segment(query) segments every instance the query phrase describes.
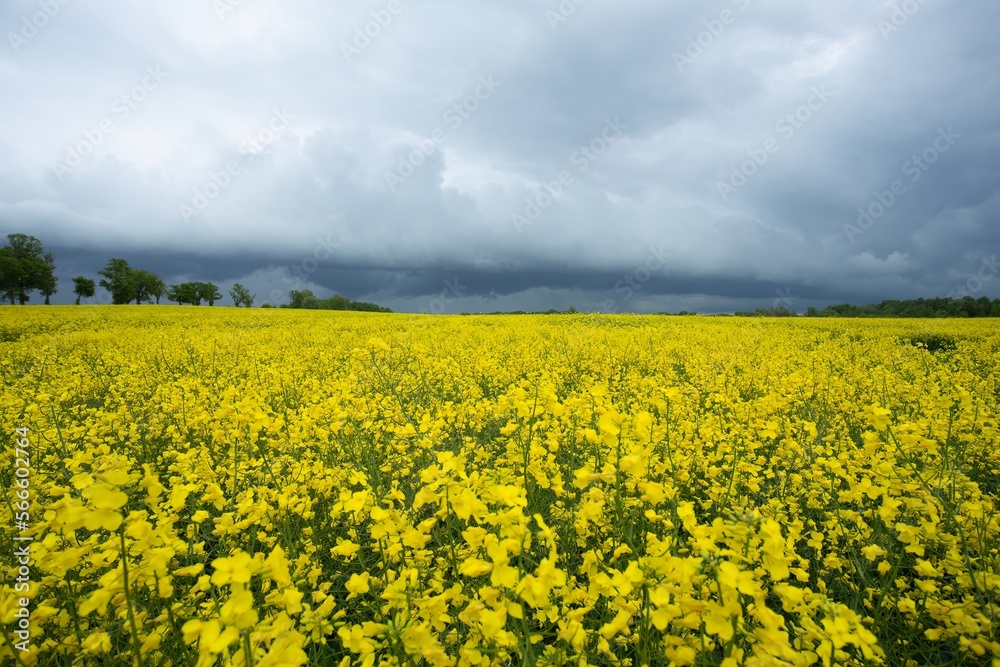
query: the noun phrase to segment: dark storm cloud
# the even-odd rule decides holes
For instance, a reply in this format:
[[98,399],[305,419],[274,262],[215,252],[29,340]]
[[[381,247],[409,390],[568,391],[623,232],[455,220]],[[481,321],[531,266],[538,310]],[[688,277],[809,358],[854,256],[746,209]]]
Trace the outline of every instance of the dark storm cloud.
[[[0,231],[34,233],[57,255],[64,302],[72,275],[95,275],[112,255],[157,272],[168,281],[211,280],[226,289],[239,280],[264,300],[282,300],[289,289],[336,292],[401,309],[436,312],[563,307],[624,310],[728,310],[781,303],[799,308],[826,303],[946,295],[1000,252],[1000,126],[1000,51],[994,34],[1000,9],[988,0],[818,3],[741,0],[666,5],[650,0],[482,4],[445,1],[393,5],[375,0],[343,9],[312,0],[199,3],[67,3],[39,20],[40,3],[19,0],[0,7],[0,87]],[[984,280],[980,293],[1000,297],[1000,280]]]

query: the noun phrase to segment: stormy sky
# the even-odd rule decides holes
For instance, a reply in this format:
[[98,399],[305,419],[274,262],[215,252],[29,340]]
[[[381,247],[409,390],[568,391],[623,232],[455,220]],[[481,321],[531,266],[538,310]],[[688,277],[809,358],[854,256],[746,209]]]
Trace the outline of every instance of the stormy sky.
[[0,232],[36,235],[57,258],[60,287],[55,303],[71,302],[73,275],[96,276],[113,255],[159,274],[167,283],[210,279],[225,290],[241,281],[262,301],[283,302],[289,289],[311,289],[322,298],[335,292],[413,313],[575,308],[591,311],[728,311],[777,305],[794,308],[957,294],[1000,298],[1000,42],[1000,7],[995,0],[859,1],[725,0],[671,3],[649,0],[508,0],[488,3],[453,0],[374,0],[344,4],[311,0],[5,0],[0,6]]

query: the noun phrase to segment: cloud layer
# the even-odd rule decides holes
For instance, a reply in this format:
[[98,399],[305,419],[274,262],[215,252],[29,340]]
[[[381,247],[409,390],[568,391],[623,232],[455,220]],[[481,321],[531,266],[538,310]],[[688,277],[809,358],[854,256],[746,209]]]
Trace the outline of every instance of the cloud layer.
[[[322,297],[334,291],[401,310],[440,312],[577,307],[586,310],[728,310],[771,305],[776,298],[795,307],[948,294],[1000,250],[1000,48],[994,38],[1000,7],[986,0],[814,3],[748,0],[667,6],[650,0],[477,3],[389,0],[334,7],[316,0],[217,0],[203,3],[16,1],[0,5],[0,89],[0,231],[33,233],[57,256],[62,283],[56,301],[68,302],[72,275],[93,275],[114,255],[159,273],[169,283],[191,278],[249,285],[260,301],[281,300],[288,289],[309,287]],[[1000,279],[981,281],[981,295],[1000,298]]]

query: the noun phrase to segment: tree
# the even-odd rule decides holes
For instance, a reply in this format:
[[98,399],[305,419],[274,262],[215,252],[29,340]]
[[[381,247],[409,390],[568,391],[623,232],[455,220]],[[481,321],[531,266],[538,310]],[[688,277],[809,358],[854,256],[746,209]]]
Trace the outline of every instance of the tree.
[[112,258],[104,269],[97,273],[104,277],[98,284],[110,293],[114,304],[128,304],[134,297],[134,271],[128,264],[126,260],[118,258]]
[[333,310],[345,310],[349,308],[350,304],[349,300],[343,296],[335,293],[330,297],[322,302],[321,308]]
[[182,304],[189,304],[197,306],[201,304],[201,298],[198,287],[199,283],[193,282],[187,282],[177,285],[172,285],[166,292],[167,299]]
[[53,255],[47,252],[44,256],[45,267],[39,281],[37,288],[41,294],[45,297],[44,305],[50,305],[50,297],[57,292],[57,284],[58,280],[54,272],[56,267]]
[[157,304],[165,291],[166,287],[163,281],[155,274],[146,270],[134,270],[131,277],[132,296],[136,301],[137,306],[143,301],[151,303],[155,297]]
[[147,291],[151,297],[155,298],[155,303],[159,306],[161,297],[165,294],[167,288],[163,280],[155,274],[150,273],[147,283]]
[[233,300],[236,307],[239,307],[245,304],[248,308],[252,307],[255,296],[250,294],[249,290],[239,283],[236,283],[230,291],[229,293]]
[[380,312],[392,312],[389,308],[379,306],[375,303],[355,301],[349,301],[346,310],[357,311]]
[[282,304],[281,308],[300,309],[343,310],[379,312],[392,312],[388,308],[384,308],[372,303],[351,301],[346,297],[335,293],[327,299],[318,299],[311,290],[291,290],[288,294],[290,303]]
[[50,266],[46,261],[47,257],[39,240],[33,236],[16,233],[7,235],[8,245],[4,247],[0,261],[0,290],[5,298],[10,300],[11,305],[15,305],[15,298],[22,305],[29,300],[28,292],[44,287],[51,287],[54,294],[54,284],[47,283],[46,279],[54,265]]
[[130,281],[131,291],[131,298],[135,299],[136,305],[140,305],[144,301],[151,302],[153,297],[152,290],[163,283],[158,276],[146,270],[133,270]]
[[19,292],[19,286],[23,273],[20,263],[14,253],[13,249],[9,246],[0,247],[0,291],[4,300],[9,298],[11,305],[14,305],[16,296]]
[[198,294],[201,299],[207,301],[210,306],[214,306],[214,302],[222,298],[222,295],[219,291],[218,286],[210,282],[198,282]]
[[79,306],[81,298],[89,298],[95,296],[95,281],[82,276],[78,276],[73,279],[74,283],[74,292],[77,296],[75,303]]
[[316,300],[312,290],[290,290],[288,294],[290,300],[286,307],[291,308],[304,308],[306,303]]
[[112,258],[104,269],[98,272],[103,278],[98,285],[111,292],[113,304],[128,304],[134,300],[138,306],[143,302],[151,302],[155,296],[157,304],[166,287],[162,280],[155,274],[149,271],[130,267],[126,260],[119,258]]

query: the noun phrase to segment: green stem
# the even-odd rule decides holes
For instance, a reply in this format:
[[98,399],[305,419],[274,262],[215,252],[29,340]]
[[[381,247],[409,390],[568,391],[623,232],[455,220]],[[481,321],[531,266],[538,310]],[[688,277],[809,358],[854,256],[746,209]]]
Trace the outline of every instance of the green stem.
[[5,629],[0,629],[0,635],[2,635],[4,641],[11,649],[12,654],[20,667],[28,667],[21,658],[18,650],[15,645],[10,639]]
[[143,667],[145,664],[142,658],[139,640],[131,598],[129,594],[130,589],[128,577],[128,572],[127,559],[128,555],[125,537],[124,522],[120,531],[120,536],[122,548],[121,556],[122,558],[123,580],[124,592],[126,600],[127,612],[131,630],[133,647],[135,652],[136,660],[137,664]]

